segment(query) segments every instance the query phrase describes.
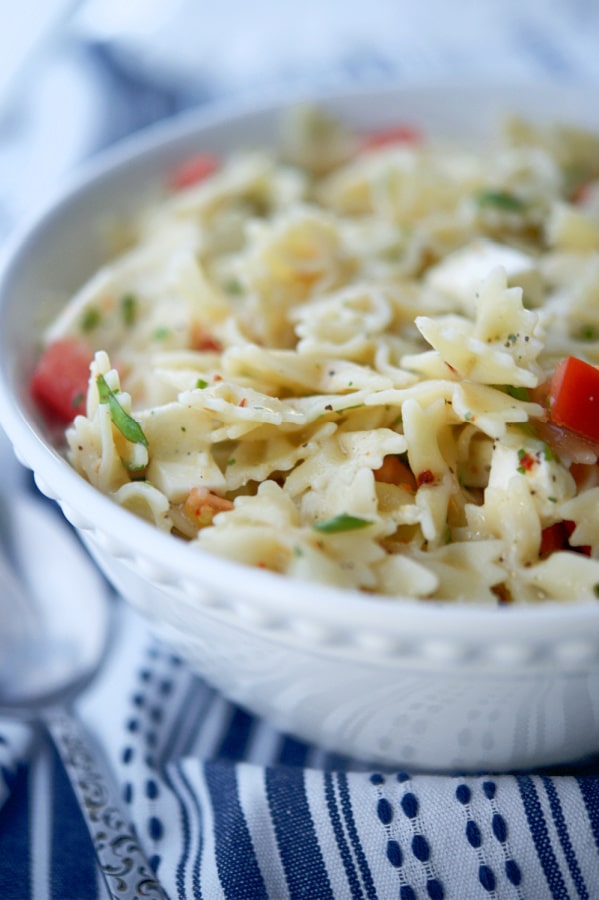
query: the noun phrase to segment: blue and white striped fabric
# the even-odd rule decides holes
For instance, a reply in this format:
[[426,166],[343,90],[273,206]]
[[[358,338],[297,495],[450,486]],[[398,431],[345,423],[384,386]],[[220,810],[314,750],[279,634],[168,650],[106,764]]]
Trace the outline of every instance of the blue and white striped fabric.
[[[80,704],[80,714],[104,745],[129,813],[152,864],[170,898],[240,898],[316,898],[401,898],[599,898],[599,764],[571,774],[437,776],[371,769],[367,764],[333,756],[278,732],[227,701],[197,677],[151,637],[133,612],[123,609],[119,641],[99,682]],[[0,722],[2,769],[10,791],[0,811],[0,899],[5,900],[89,900],[106,897],[79,811],[58,760],[44,739],[32,743],[22,726]]]

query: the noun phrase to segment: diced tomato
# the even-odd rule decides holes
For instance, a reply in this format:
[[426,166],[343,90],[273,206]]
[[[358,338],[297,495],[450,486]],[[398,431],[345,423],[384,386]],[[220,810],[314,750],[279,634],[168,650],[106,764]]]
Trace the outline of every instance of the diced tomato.
[[196,323],[192,329],[191,340],[191,347],[195,350],[207,352],[215,352],[220,353],[222,350],[222,345],[206,328]]
[[577,433],[593,441],[599,442],[599,369],[577,357],[569,357],[558,364],[551,381],[549,397],[549,408],[550,418],[553,423]]
[[574,462],[569,467],[569,471],[575,482],[579,493],[590,489],[599,486],[599,464],[583,464]]
[[89,369],[93,356],[93,351],[87,342],[80,338],[64,338],[54,342],[45,349],[38,362],[30,382],[31,395],[43,414],[50,420],[57,420],[64,423],[72,421],[77,414],[85,412],[85,401],[89,376]]
[[539,552],[539,556],[544,559],[553,553],[562,550],[571,550],[589,556],[591,552],[591,548],[587,546],[572,546],[569,541],[571,536],[574,531],[576,526],[574,522],[569,520],[564,520],[552,524],[543,529],[541,535],[541,543]]
[[549,556],[553,553],[567,548],[569,535],[565,522],[560,521],[544,528],[541,534],[541,543],[539,553],[540,558],[545,558]]
[[404,124],[383,129],[369,133],[362,137],[360,144],[362,150],[370,150],[398,144],[416,145],[422,143],[423,138],[421,131],[411,125]]
[[382,466],[374,471],[375,480],[379,482],[398,485],[413,493],[416,489],[416,480],[410,468],[395,455],[388,455],[384,457]]
[[181,190],[203,181],[218,170],[220,166],[220,162],[216,156],[209,154],[197,154],[184,160],[173,168],[169,175],[168,184],[172,190]]

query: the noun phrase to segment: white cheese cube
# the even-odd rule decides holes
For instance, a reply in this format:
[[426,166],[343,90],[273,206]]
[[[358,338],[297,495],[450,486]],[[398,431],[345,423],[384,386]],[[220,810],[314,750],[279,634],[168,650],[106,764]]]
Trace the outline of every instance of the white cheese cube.
[[438,292],[449,296],[457,305],[458,309],[470,315],[474,315],[475,305],[475,293],[482,281],[497,267],[504,267],[509,287],[518,286],[523,289],[523,301],[526,306],[537,306],[542,302],[543,290],[541,276],[534,258],[519,250],[485,239],[480,239],[451,253],[427,272],[426,281],[429,287]]

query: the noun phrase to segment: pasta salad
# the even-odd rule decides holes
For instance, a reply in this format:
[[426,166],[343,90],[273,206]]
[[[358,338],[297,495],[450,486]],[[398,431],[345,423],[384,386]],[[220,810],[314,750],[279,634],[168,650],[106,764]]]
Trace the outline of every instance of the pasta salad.
[[533,126],[516,118],[505,120],[492,146],[477,147],[438,141],[405,123],[383,132],[358,133],[320,107],[302,106],[288,112],[276,149],[245,149],[222,159],[201,153],[170,172],[161,199],[128,224],[127,245],[74,295],[47,331],[30,389],[47,418],[60,422],[69,461],[81,475],[122,507],[211,553],[294,577],[387,596],[491,604],[596,601],[599,591],[599,136],[564,125]]

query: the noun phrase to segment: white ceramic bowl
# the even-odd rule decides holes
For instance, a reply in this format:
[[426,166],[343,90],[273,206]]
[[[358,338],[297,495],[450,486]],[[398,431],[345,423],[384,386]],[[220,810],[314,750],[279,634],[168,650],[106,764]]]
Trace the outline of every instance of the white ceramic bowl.
[[[98,160],[55,198],[12,243],[0,281],[0,418],[22,462],[34,471],[40,490],[58,502],[122,595],[150,619],[158,633],[225,694],[294,734],[334,750],[379,763],[423,769],[507,769],[575,760],[599,750],[599,605],[539,606],[532,608],[471,608],[375,598],[307,584],[212,557],[148,525],[95,491],[53,449],[26,393],[40,324],[106,259],[103,225],[107,216],[130,210],[174,161],[201,147],[219,152],[235,145],[269,141],[275,134],[281,106],[275,103],[257,110],[224,110],[200,113],[146,133]],[[487,133],[502,111],[513,110],[538,118],[564,118],[599,127],[599,111],[588,93],[553,87],[505,88],[446,86],[365,91],[325,98],[328,105],[359,126],[372,127],[404,119],[435,132],[466,138]]]

